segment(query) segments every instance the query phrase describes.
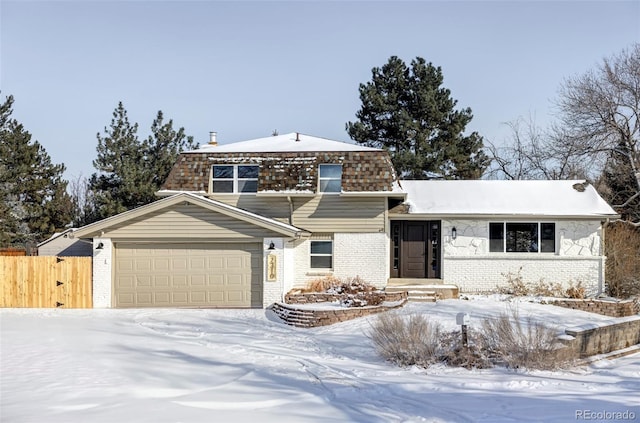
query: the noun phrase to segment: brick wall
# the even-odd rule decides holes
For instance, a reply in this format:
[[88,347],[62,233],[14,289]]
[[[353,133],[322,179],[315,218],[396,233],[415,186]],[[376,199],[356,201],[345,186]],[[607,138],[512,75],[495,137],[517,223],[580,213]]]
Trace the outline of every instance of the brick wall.
[[[310,304],[326,302],[334,302],[339,301],[345,297],[339,294],[319,293],[300,293],[298,294],[289,294],[285,295],[285,303],[290,304]],[[384,301],[391,302],[407,300],[407,291],[402,292],[396,292],[392,293],[380,292],[380,295],[384,296]]]
[[346,278],[358,276],[369,284],[378,288],[385,288],[389,273],[388,245],[389,241],[385,233],[377,232],[373,233],[333,233],[334,248],[333,269],[310,269],[310,240],[295,241],[295,250],[293,254],[295,262],[295,278],[292,288],[305,288],[310,281],[330,275],[340,278]]
[[[112,273],[113,245],[110,238],[93,238],[93,272],[92,276],[93,280],[93,308],[110,308],[112,303]],[[102,249],[95,249],[100,243],[104,244]]]

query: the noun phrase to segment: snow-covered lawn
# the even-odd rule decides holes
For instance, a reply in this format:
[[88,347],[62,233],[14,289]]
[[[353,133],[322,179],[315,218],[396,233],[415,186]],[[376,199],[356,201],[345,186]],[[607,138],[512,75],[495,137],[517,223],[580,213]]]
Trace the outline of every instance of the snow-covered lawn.
[[[5,422],[279,422],[464,422],[579,421],[589,417],[622,417],[615,414],[588,414],[626,412],[640,422],[640,353],[612,360],[604,359],[563,372],[515,372],[500,368],[476,370],[443,367],[399,369],[379,359],[366,335],[371,323],[366,318],[322,328],[299,329],[283,325],[267,310],[93,310],[5,309],[0,311],[0,421]],[[469,301],[449,300],[431,304],[408,304],[401,313],[426,313],[441,321],[445,327],[455,329],[455,313],[466,310],[474,318],[493,315],[505,310],[505,303],[486,298]],[[538,304],[519,303],[519,314],[569,326],[610,321],[615,319]]]

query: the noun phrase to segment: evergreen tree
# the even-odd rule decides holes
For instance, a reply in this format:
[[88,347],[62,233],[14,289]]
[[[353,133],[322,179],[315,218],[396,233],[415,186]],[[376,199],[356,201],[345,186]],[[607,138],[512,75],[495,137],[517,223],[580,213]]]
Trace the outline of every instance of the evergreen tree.
[[151,127],[152,134],[144,141],[140,141],[137,134],[138,124],[129,122],[128,115],[123,105],[121,101],[113,113],[110,127],[104,129],[104,135],[98,134],[97,159],[92,163],[98,172],[94,173],[89,180],[89,187],[95,208],[93,216],[86,217],[89,222],[99,220],[147,204],[156,200],[155,194],[166,178],[179,154],[183,149],[194,147],[193,138],[185,135],[184,127],[174,131],[172,119],[165,123],[163,114],[160,110]]
[[358,121],[346,123],[346,128],[351,138],[360,144],[389,150],[394,167],[404,179],[426,179],[436,174],[447,179],[479,179],[490,162],[483,150],[483,138],[475,132],[465,136],[464,130],[473,117],[470,108],[455,110],[457,101],[451,98],[451,92],[442,86],[443,80],[442,70],[419,57],[413,60],[410,68],[398,57],[392,56],[386,64],[372,69],[372,81],[358,86],[362,107],[356,114]]
[[53,164],[50,157],[42,146],[36,141],[32,142],[30,133],[16,120],[11,118],[13,97],[9,96],[0,108],[0,188],[0,221],[1,241],[5,243],[36,243],[49,237],[57,230],[63,230],[71,221],[71,200],[66,191],[67,182],[61,178],[66,166]]
[[152,189],[144,163],[145,158],[142,144],[137,135],[138,123],[130,124],[124,105],[120,102],[114,111],[110,126],[104,129],[104,137],[98,133],[97,157],[93,162],[94,168],[98,171],[91,176],[89,185],[94,197],[95,215],[88,220],[93,221],[103,219],[145,204],[149,202],[148,192]]
[[168,176],[179,154],[184,150],[197,148],[192,136],[187,136],[183,127],[174,131],[172,119],[165,123],[162,111],[158,111],[156,117],[151,126],[151,133],[145,145],[145,151],[147,158],[147,165],[153,187],[153,194],[160,188]]

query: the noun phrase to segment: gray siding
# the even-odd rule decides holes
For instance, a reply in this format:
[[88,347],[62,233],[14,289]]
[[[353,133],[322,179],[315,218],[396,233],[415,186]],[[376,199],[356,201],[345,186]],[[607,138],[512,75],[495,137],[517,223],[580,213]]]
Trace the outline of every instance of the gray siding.
[[93,255],[92,244],[90,241],[85,241],[74,238],[70,238],[65,235],[63,235],[55,239],[42,245],[38,249],[38,255],[43,256],[55,256],[78,257],[90,257]]

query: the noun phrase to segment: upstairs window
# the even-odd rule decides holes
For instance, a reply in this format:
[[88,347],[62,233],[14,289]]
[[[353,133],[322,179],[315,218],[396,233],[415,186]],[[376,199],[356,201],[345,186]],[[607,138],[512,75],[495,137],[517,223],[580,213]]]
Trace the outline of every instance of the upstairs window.
[[213,165],[212,184],[212,192],[217,193],[253,193],[257,192],[259,166],[255,165]]
[[319,167],[319,192],[337,193],[341,192],[342,165],[330,164],[320,164]]
[[495,223],[491,222],[489,228],[490,248],[490,252],[510,252],[555,253],[555,223],[539,222],[499,222]]

